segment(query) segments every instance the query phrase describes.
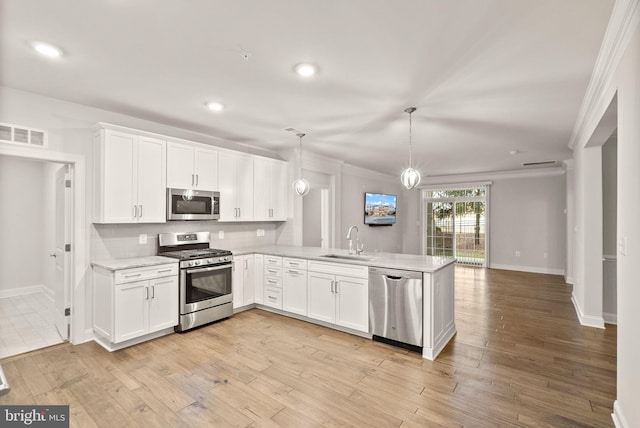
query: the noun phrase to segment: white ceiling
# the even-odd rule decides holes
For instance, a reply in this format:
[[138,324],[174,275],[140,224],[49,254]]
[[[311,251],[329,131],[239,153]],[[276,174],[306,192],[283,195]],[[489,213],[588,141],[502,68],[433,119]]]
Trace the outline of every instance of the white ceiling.
[[[303,141],[304,150],[390,174],[398,174],[408,162],[408,115],[402,111],[409,106],[418,107],[413,116],[414,162],[424,176],[519,169],[523,162],[571,158],[567,145],[594,65],[614,0],[188,0],[0,0],[0,81],[2,85],[122,113],[274,151],[296,147],[298,138],[283,128],[292,127],[307,133]],[[32,39],[56,44],[66,52],[62,59],[46,60],[28,48]],[[292,73],[294,65],[309,61],[321,67],[318,76],[306,80]],[[203,104],[214,99],[228,106],[223,113],[210,113]]]

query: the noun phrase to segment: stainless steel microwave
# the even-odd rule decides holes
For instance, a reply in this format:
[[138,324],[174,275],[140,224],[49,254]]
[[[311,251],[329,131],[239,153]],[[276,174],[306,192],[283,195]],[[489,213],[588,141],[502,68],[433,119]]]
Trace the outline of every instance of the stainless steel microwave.
[[188,189],[183,189],[167,188],[167,220],[218,220],[220,216],[220,211],[219,206],[220,196],[219,192]]

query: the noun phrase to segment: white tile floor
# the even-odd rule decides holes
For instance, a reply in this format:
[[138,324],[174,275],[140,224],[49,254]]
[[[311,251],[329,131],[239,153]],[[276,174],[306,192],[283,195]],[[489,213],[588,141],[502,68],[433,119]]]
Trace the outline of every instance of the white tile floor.
[[53,302],[42,292],[0,299],[0,359],[63,342],[58,333],[54,323],[54,315]]

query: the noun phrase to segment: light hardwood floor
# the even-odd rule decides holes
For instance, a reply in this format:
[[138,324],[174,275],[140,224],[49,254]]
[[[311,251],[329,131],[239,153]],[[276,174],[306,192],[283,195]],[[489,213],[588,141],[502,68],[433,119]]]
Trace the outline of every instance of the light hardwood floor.
[[458,333],[436,361],[423,360],[419,355],[368,340],[256,309],[244,312],[222,322],[183,334],[175,334],[110,354],[93,342],[77,346],[61,345],[1,361],[13,391],[0,398],[0,404],[70,404],[73,427],[283,426],[287,427],[330,426],[418,427],[443,426],[493,427],[497,426],[590,427],[611,427],[612,404],[615,397],[616,361],[616,327],[608,325],[606,331],[579,326],[570,299],[571,289],[557,276],[457,267],[456,314]]

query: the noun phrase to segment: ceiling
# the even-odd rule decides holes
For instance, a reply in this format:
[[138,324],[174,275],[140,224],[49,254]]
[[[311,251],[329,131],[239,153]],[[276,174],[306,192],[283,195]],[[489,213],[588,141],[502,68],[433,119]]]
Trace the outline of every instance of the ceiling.
[[[0,0],[0,81],[2,85],[134,116],[277,152],[298,146],[298,139],[289,127],[305,132],[303,150],[390,174],[398,174],[408,163],[409,118],[404,109],[413,105],[413,159],[423,176],[521,169],[523,162],[570,159],[568,144],[604,34],[614,0],[215,0],[163,1],[155,0]],[[39,56],[28,47],[31,40],[47,41],[63,48],[64,56],[53,61]],[[320,72],[312,78],[302,78],[293,72],[294,65],[304,62],[317,64]],[[205,108],[205,102],[216,100],[226,105],[224,112],[214,113]]]

